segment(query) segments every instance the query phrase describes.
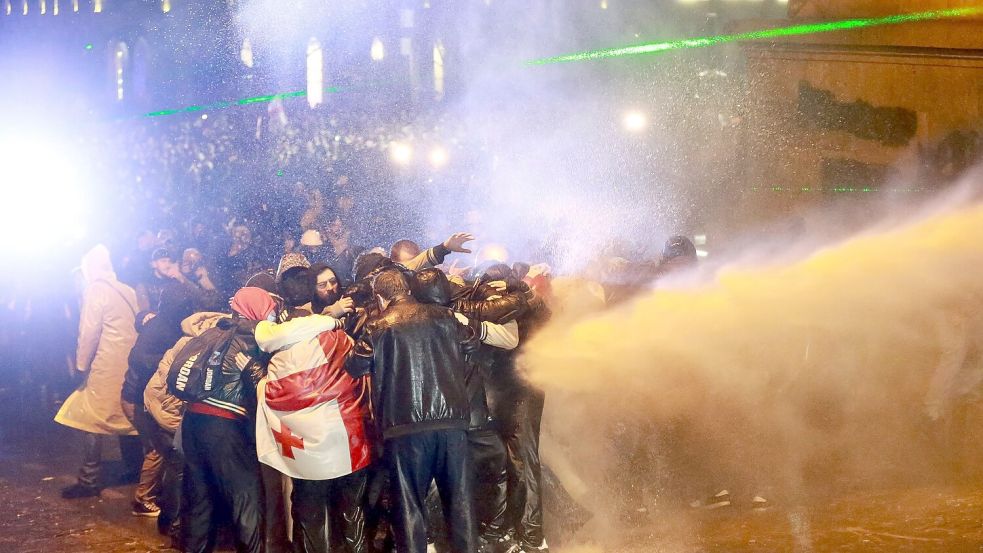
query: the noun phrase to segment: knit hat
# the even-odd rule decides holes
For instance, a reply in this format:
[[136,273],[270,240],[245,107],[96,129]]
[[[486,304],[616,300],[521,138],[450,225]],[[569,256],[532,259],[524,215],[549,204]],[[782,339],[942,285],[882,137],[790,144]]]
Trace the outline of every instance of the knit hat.
[[285,254],[281,259],[277,270],[275,279],[278,283],[282,280],[283,274],[292,269],[300,267],[301,268],[310,268],[310,263],[306,257],[302,254],[294,252]]
[[319,231],[312,229],[304,231],[301,237],[300,244],[303,246],[314,247],[324,245]]

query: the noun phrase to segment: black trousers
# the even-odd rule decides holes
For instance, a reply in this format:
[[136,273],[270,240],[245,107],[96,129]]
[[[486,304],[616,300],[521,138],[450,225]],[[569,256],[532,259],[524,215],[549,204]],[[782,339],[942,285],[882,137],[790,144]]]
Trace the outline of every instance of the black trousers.
[[241,553],[261,553],[264,549],[264,498],[252,424],[245,420],[233,420],[190,412],[185,414],[182,425],[182,443],[186,461],[183,492],[182,526],[184,537],[185,553],[208,553],[214,550],[216,533],[216,511],[223,506],[230,510],[236,537],[236,550]]
[[348,475],[330,480],[313,480],[293,479],[292,506],[294,550],[298,553],[365,553],[367,549],[365,510],[368,476],[368,470],[364,469]]
[[440,494],[449,535],[451,553],[475,553],[477,549],[477,527],[473,505],[473,471],[466,430],[444,430],[418,433],[385,440],[385,456],[390,472],[390,484],[393,503],[393,520],[396,548],[399,553],[427,553],[427,531],[425,501],[431,482],[435,482]]
[[508,530],[506,518],[507,494],[507,455],[506,448],[497,430],[488,429],[468,431],[468,441],[477,478],[475,484],[475,508],[481,536],[490,541],[503,538]]
[[102,473],[103,445],[111,436],[100,434],[84,432],[83,461],[78,474],[78,482],[83,485],[93,487],[101,487],[107,485],[115,485],[127,480],[132,475],[138,475],[143,461],[143,446],[138,436],[118,436],[119,446],[125,474],[121,478],[109,479],[104,479]]
[[[506,449],[497,429],[489,428],[468,430],[468,445],[471,455],[475,476],[473,500],[479,535],[487,541],[495,542],[503,538],[508,531],[506,516],[507,486]],[[428,524],[429,540],[436,545],[439,552],[449,550],[446,527],[442,519],[443,509],[438,491],[432,486],[427,498]]]
[[522,385],[511,390],[506,400],[497,404],[499,412],[493,413],[501,424],[502,438],[506,445],[508,456],[507,464],[508,480],[507,522],[516,530],[517,538],[527,545],[537,547],[543,542],[542,473],[539,451],[540,430],[545,400],[545,393],[528,385]]

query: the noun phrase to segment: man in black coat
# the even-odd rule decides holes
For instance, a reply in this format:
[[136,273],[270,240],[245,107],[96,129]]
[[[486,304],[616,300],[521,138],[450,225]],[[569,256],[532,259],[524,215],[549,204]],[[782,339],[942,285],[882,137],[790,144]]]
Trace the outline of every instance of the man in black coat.
[[150,379],[156,371],[163,355],[182,335],[181,322],[194,312],[196,293],[192,285],[175,281],[162,289],[157,313],[140,313],[137,320],[138,337],[128,357],[128,367],[121,392],[121,404],[123,412],[137,430],[144,447],[144,457],[139,482],[135,490],[132,513],[137,516],[155,517],[161,515],[161,506],[167,507],[158,523],[164,530],[177,521],[178,503],[177,494],[180,484],[176,480],[181,473],[180,458],[174,454],[170,436],[165,433],[146,410],[144,404],[144,391]]
[[373,290],[380,307],[380,315],[368,323],[346,364],[346,370],[354,377],[372,374],[374,417],[385,441],[385,458],[390,474],[390,487],[394,505],[394,525],[397,550],[403,553],[425,553],[427,549],[427,529],[424,503],[431,483],[435,481],[444,504],[452,553],[474,553],[477,549],[477,526],[472,502],[473,472],[467,438],[470,416],[469,401],[465,381],[466,369],[465,354],[477,348],[481,336],[472,327],[460,324],[450,309],[439,305],[418,303],[410,294],[410,285],[404,273],[398,270],[384,270],[374,279]]

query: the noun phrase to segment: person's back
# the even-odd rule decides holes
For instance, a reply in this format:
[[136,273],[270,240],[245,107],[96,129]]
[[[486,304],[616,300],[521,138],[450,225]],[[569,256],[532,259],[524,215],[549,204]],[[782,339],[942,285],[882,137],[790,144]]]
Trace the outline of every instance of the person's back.
[[460,323],[449,309],[436,305],[419,303],[412,297],[406,276],[399,269],[388,269],[374,278],[373,291],[380,304],[381,314],[366,325],[366,329],[346,363],[346,370],[354,377],[372,374],[374,415],[385,440],[384,448],[394,506],[393,520],[397,550],[418,553],[427,550],[427,532],[423,506],[431,482],[435,482],[445,505],[452,553],[472,553],[477,550],[477,528],[472,501],[473,468],[467,446],[469,406],[465,383],[466,367],[464,354],[477,346],[477,336],[473,329]]
[[423,431],[447,429],[467,429],[469,412],[465,383],[465,362],[461,344],[468,340],[467,329],[458,323],[450,309],[436,305],[419,303],[409,295],[394,300],[380,317],[368,324],[367,331],[371,336],[375,355],[375,387],[377,411],[381,428],[386,438]]
[[80,471],[78,483],[62,490],[63,498],[89,497],[97,495],[102,484],[100,476],[102,435],[121,435],[121,450],[129,472],[136,474],[142,458],[138,439],[127,439],[137,433],[124,414],[119,400],[127,365],[127,357],[136,340],[136,332],[134,326],[137,302],[134,290],[117,280],[110,261],[110,252],[101,244],[88,252],[82,259],[82,272],[87,284],[83,296],[76,357],[78,374],[84,377],[84,382],[65,400],[54,420],[63,425],[86,432],[83,466]]

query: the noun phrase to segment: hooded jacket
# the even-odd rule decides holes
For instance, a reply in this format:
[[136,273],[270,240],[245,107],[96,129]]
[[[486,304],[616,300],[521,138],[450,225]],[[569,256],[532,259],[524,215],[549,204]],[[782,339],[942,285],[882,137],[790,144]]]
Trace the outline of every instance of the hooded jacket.
[[120,395],[127,366],[127,357],[136,340],[135,321],[137,298],[133,289],[118,281],[113,270],[108,249],[99,244],[82,258],[82,273],[86,283],[80,319],[77,353],[77,368],[85,374],[85,382],[67,398],[54,419],[58,423],[90,433],[132,435],[136,432],[123,413],[120,402]]
[[364,332],[346,362],[346,370],[356,379],[371,373],[373,383],[372,398],[376,423],[386,439],[421,432],[468,428],[470,408],[465,379],[466,373],[465,354],[477,348],[479,336],[471,327],[459,323],[451,310],[440,305],[421,303],[408,295],[402,295],[395,298],[379,316],[368,322]]
[[[447,306],[453,304],[455,311],[477,329],[482,343],[477,349],[466,356],[467,365],[466,386],[470,408],[470,431],[486,428],[493,424],[488,406],[483,374],[492,363],[496,351],[514,349],[518,344],[518,330],[514,320],[525,308],[524,296],[517,294],[502,296],[495,290],[489,287],[460,287],[456,290],[443,273],[436,269],[427,269],[418,273],[413,282],[413,295],[421,301]],[[469,294],[475,299],[468,299]]]

